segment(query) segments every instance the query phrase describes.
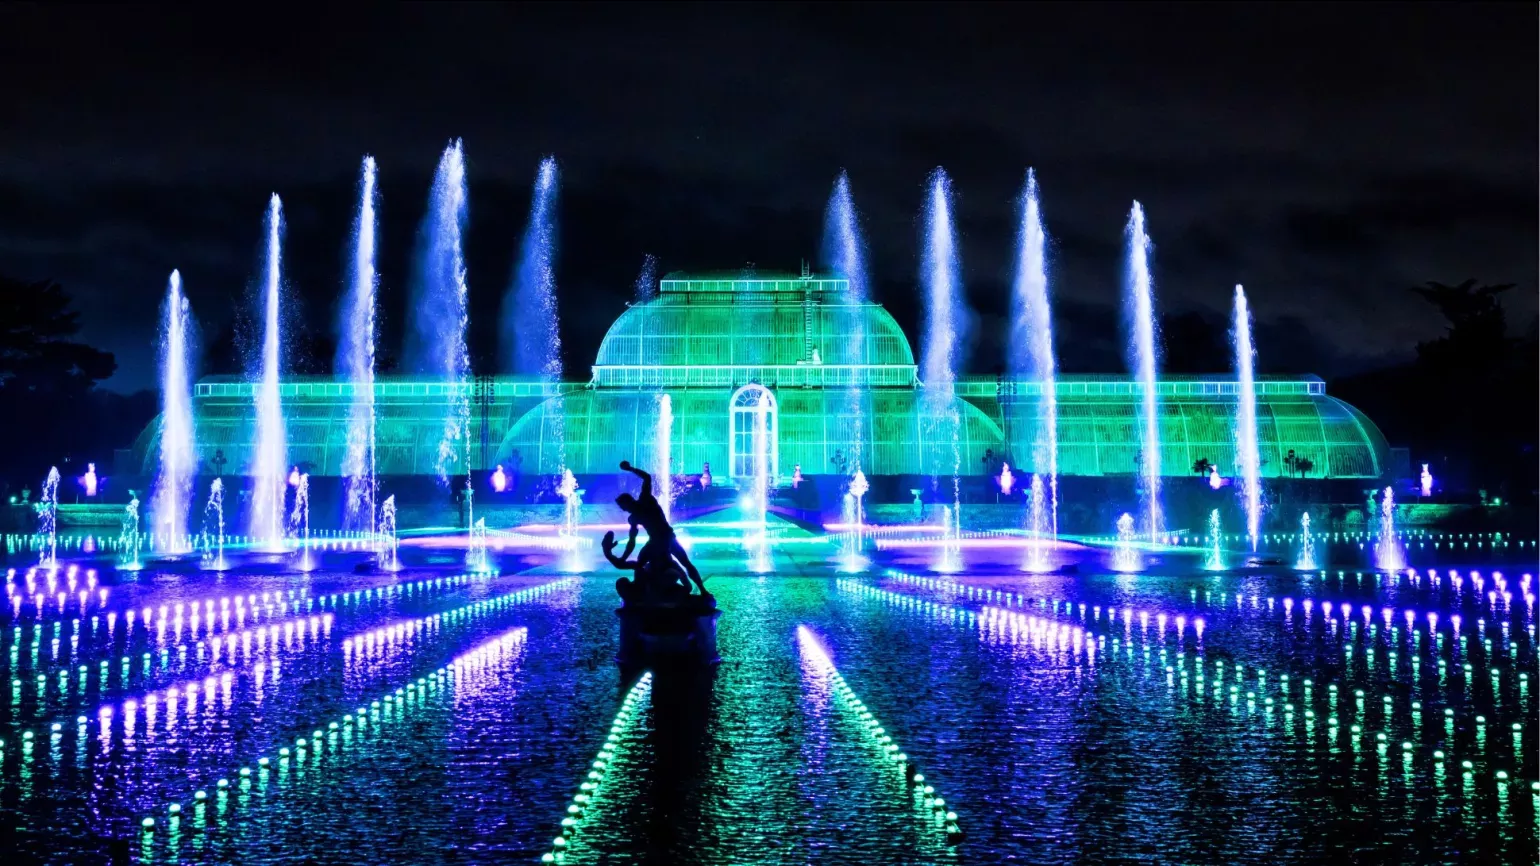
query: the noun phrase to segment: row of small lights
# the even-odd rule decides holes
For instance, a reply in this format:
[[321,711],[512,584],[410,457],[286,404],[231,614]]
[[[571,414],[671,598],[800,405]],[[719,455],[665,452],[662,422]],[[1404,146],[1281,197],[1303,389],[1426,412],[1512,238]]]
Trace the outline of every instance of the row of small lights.
[[[510,649],[522,646],[527,636],[527,629],[519,627],[480,644],[430,674],[380,696],[337,720],[315,725],[312,736],[296,738],[292,752],[289,747],[278,748],[277,764],[281,770],[292,761],[303,764],[312,750],[320,758],[328,742],[334,742],[339,733],[364,732],[373,724],[376,729],[382,714],[411,707],[421,698],[452,684],[457,677],[482,668],[506,655]],[[256,771],[249,765],[240,767],[236,774],[241,786],[247,788],[255,771],[260,781],[265,781],[274,760],[264,755],[255,759]],[[166,816],[172,833],[178,828],[183,807],[181,802],[173,801],[166,806]],[[227,776],[215,781],[215,795],[222,804],[226,800],[231,783]],[[194,807],[200,814],[209,797],[208,790],[199,788],[192,795]],[[145,816],[140,823],[143,834],[154,834],[157,824],[155,816]]]
[[948,809],[946,802],[924,776],[850,687],[828,654],[806,626],[799,625],[797,632],[801,648],[829,677],[835,692],[846,707],[856,714],[867,734],[881,751],[885,760],[896,765],[903,774],[912,796],[919,801],[931,816],[938,818],[948,842],[954,843],[963,838],[956,812]]
[[[947,583],[926,578],[905,577],[914,578],[910,581],[924,586],[927,582],[935,584],[937,588],[956,589],[964,585]],[[1014,601],[1020,603],[1024,599],[1012,593],[1003,593],[993,590],[977,590],[980,592],[1001,598],[1009,602]],[[1518,722],[1513,724],[1515,752],[1522,747],[1522,725]],[[1266,669],[1253,667],[1253,671],[1258,677],[1258,687],[1265,689]],[[1284,695],[1288,696],[1289,680],[1287,673],[1279,677],[1280,686]],[[1507,783],[1510,774],[1503,770],[1498,770],[1494,776],[1499,783]],[[1444,713],[1446,727],[1452,727],[1454,710],[1445,708]],[[1485,731],[1486,717],[1479,715],[1474,719],[1479,731]],[[1092,643],[1105,642],[1105,636],[1098,636],[1088,633]],[[1443,750],[1435,750],[1434,755],[1435,760],[1442,762],[1445,756]],[[1465,761],[1463,766],[1467,773],[1473,773],[1474,769],[1470,761]],[[1332,684],[1327,687],[1334,701],[1338,686]],[[1421,712],[1422,706],[1420,701],[1413,701],[1411,710]],[[1378,733],[1377,738],[1382,745],[1387,741],[1388,733]],[[1309,691],[1313,685],[1311,680],[1305,678],[1303,682],[1308,696]],[[1356,692],[1360,706],[1363,702],[1364,692],[1359,688]],[[1023,616],[1015,612],[999,609],[1002,615]],[[1285,711],[1292,715],[1293,707],[1292,703],[1285,703]],[[1387,722],[1392,721],[1393,709],[1386,709]],[[1306,719],[1314,719],[1314,711],[1306,709]],[[1403,745],[1405,751],[1410,752],[1412,747],[1410,741],[1406,741]],[[1113,638],[1114,656],[1120,643],[1118,639]],[[1269,697],[1263,697],[1268,707],[1272,706],[1274,699]],[[1532,789],[1540,793],[1540,781],[1532,784]],[[1392,698],[1384,695],[1385,706],[1390,707]],[[1420,730],[1417,718],[1411,718],[1412,725]],[[1235,664],[1236,670],[1244,672],[1245,668],[1240,664]],[[1148,641],[1141,632],[1141,640],[1148,648]],[[1159,651],[1163,659],[1167,653],[1163,646]],[[1223,661],[1216,661],[1217,669],[1222,669]],[[1361,732],[1360,726],[1354,724],[1355,733]],[[1334,715],[1329,721],[1335,726],[1336,720]],[[1186,654],[1178,652],[1177,658],[1181,659]],[[1128,644],[1132,646],[1131,635]],[[1484,745],[1485,739],[1483,735],[1482,740]]]
[[652,673],[647,670],[628,691],[611,725],[605,741],[590,764],[584,780],[566,808],[559,835],[554,838],[551,851],[544,853],[541,858],[542,863],[563,862],[572,837],[578,833],[588,809],[597,795],[621,748],[622,738],[630,726],[643,701],[651,695]]

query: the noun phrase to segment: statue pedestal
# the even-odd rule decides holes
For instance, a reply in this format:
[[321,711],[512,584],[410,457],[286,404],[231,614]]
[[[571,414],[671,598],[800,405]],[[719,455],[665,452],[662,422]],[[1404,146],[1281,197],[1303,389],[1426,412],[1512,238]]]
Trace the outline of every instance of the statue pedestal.
[[720,664],[716,641],[716,623],[721,611],[702,602],[700,596],[691,596],[687,602],[663,604],[627,603],[615,611],[620,623],[620,640],[616,660],[624,668],[654,668],[668,666],[700,667]]

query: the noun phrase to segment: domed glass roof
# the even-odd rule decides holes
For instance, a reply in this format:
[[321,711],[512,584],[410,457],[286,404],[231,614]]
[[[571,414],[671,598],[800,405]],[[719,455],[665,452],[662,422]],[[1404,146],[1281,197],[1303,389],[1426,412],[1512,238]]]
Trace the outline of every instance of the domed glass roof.
[[658,297],[629,307],[611,326],[600,346],[594,368],[595,385],[627,387],[700,386],[730,385],[752,379],[768,384],[807,386],[854,384],[912,386],[916,364],[906,336],[886,310],[875,304],[851,300],[846,280],[826,277],[781,275],[739,276],[698,275],[663,278]]

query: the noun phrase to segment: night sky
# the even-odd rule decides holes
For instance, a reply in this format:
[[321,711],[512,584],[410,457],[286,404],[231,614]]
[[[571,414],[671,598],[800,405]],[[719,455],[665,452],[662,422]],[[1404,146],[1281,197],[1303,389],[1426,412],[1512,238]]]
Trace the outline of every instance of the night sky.
[[966,295],[980,322],[970,367],[986,373],[1002,362],[1019,189],[1027,166],[1037,167],[1055,255],[1053,274],[1062,367],[1071,372],[1119,372],[1122,232],[1131,199],[1144,202],[1156,248],[1157,301],[1164,311],[1194,310],[1222,323],[1235,282],[1252,294],[1262,368],[1336,375],[1400,361],[1443,329],[1437,312],[1407,290],[1428,280],[1518,283],[1506,300],[1515,326],[1531,328],[1536,314],[1537,163],[1536,7],[1532,4],[819,5],[396,5],[305,10],[276,5],[168,10],[8,5],[0,9],[0,82],[0,275],[62,281],[85,309],[83,339],[117,354],[116,390],[153,385],[156,312],[169,270],[179,267],[206,338],[250,310],[266,195],[280,192],[288,210],[288,275],[296,327],[328,333],[341,289],[360,156],[376,155],[382,177],[382,301],[388,350],[398,351],[413,243],[436,159],[450,137],[464,137],[471,182],[468,258],[478,354],[490,356],[540,157],[554,153],[561,167],[559,288],[569,377],[584,378],[603,330],[623,308],[647,252],[668,269],[792,269],[819,254],[824,204],[839,169],[848,169],[869,242],[874,295],[915,335],[919,216],[928,171],[941,164],[954,176]]

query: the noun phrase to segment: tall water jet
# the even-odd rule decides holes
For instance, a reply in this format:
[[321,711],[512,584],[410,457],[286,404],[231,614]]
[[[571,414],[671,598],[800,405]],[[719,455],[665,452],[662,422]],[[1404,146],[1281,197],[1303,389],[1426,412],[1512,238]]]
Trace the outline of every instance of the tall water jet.
[[1139,420],[1142,430],[1142,446],[1139,459],[1140,491],[1147,535],[1156,541],[1164,527],[1160,493],[1161,481],[1161,463],[1157,384],[1158,363],[1153,291],[1149,260],[1152,245],[1145,228],[1145,215],[1141,204],[1135,201],[1126,230],[1127,248],[1127,313],[1130,317],[1131,343],[1130,364],[1138,383],[1141,398]]
[[1315,547],[1315,540],[1311,530],[1311,518],[1309,513],[1305,512],[1301,517],[1300,528],[1300,545],[1295,567],[1299,570],[1315,570],[1318,566]]
[[131,498],[124,511],[119,539],[119,547],[122,552],[118,566],[119,571],[135,572],[141,570],[142,566],[140,554],[142,546],[140,503],[137,497],[131,493]]
[[[841,299],[840,316],[846,342],[845,352],[858,363],[864,363],[868,352],[864,305],[869,302],[869,289],[865,257],[866,251],[847,173],[842,170],[837,178],[826,208],[822,255],[826,266],[846,281],[846,296]],[[854,377],[847,391],[844,413],[851,420],[852,428],[849,438],[851,445],[849,457],[852,464],[858,467],[863,463],[863,449],[868,429],[865,382]]]
[[842,562],[842,570],[849,572],[863,571],[867,563],[863,554],[864,546],[864,497],[869,491],[869,482],[863,471],[858,467],[852,477],[847,493],[844,498],[844,518],[847,525],[847,541]]
[[209,496],[205,506],[202,526],[200,534],[203,567],[208,570],[223,571],[228,567],[224,555],[226,538],[223,508],[223,479],[216,478],[211,482]]
[[263,289],[264,329],[259,380],[257,384],[255,405],[256,421],[255,453],[252,462],[252,508],[249,517],[250,535],[258,545],[281,549],[283,539],[286,480],[286,436],[280,396],[280,335],[281,249],[283,225],[282,203],[278,195],[273,193],[267,215],[267,232]]
[[369,533],[375,531],[376,475],[376,411],[374,391],[376,356],[378,274],[376,267],[377,202],[376,165],[373,157],[364,157],[359,189],[359,206],[354,229],[354,246],[349,283],[341,317],[337,357],[337,369],[353,387],[349,406],[347,444],[341,467],[345,485],[344,529]]
[[468,322],[468,284],[461,243],[467,218],[467,194],[462,142],[455,138],[445,150],[438,165],[427,211],[421,227],[414,280],[412,326],[407,335],[405,366],[409,371],[442,380],[451,392],[445,404],[443,426],[434,467],[440,484],[448,489],[451,476],[469,472],[469,359],[466,334]]
[[1261,506],[1260,458],[1257,409],[1254,376],[1255,354],[1252,339],[1252,323],[1247,299],[1242,286],[1236,285],[1234,301],[1234,320],[1232,332],[1239,389],[1235,426],[1235,440],[1237,444],[1237,460],[1242,483],[1242,494],[1247,520],[1247,534],[1253,553],[1257,548],[1260,528]]
[[1116,522],[1117,535],[1114,547],[1112,562],[1112,570],[1123,573],[1129,573],[1141,570],[1142,562],[1136,543],[1137,538],[1134,519],[1131,514],[1123,513]]
[[1220,511],[1216,508],[1212,510],[1209,519],[1208,550],[1205,562],[1205,569],[1212,571],[1223,571],[1226,567],[1223,549]]
[[[967,329],[967,313],[963,303],[952,217],[951,181],[940,167],[931,174],[925,218],[925,247],[920,278],[925,294],[924,343],[922,349],[922,415],[926,432],[924,446],[933,453],[925,469],[932,474],[950,474],[952,482],[953,518],[947,523],[960,526],[961,420],[955,394],[956,371]],[[956,564],[951,545],[942,546],[942,566],[950,568]]]
[[672,520],[673,489],[672,474],[672,446],[674,421],[671,396],[665,393],[659,396],[655,441],[656,454],[653,463],[653,471],[655,495],[666,517]]
[[153,531],[163,535],[167,552],[180,552],[187,548],[187,522],[196,467],[189,361],[190,308],[183,291],[179,272],[174,270],[169,279],[163,320],[160,350],[161,380],[161,433],[159,445],[159,465],[151,500]]
[[302,473],[299,477],[295,492],[293,507],[288,519],[288,535],[296,540],[299,551],[297,559],[297,568],[301,571],[311,571],[315,568],[311,552],[309,493],[309,473]]
[[378,526],[379,546],[377,561],[381,569],[392,572],[399,571],[401,567],[399,556],[399,539],[397,535],[397,519],[394,495],[387,497],[381,504]]
[[[552,386],[562,380],[561,346],[556,294],[555,265],[557,251],[556,200],[558,185],[557,167],[554,157],[548,157],[540,163],[534,184],[528,221],[521,245],[521,253],[503,303],[503,332],[504,370],[516,375],[536,377]],[[555,444],[555,465],[565,468],[564,414],[559,394],[543,414],[541,423],[551,428],[542,432],[542,438]]]
[[569,469],[563,468],[559,485],[557,491],[564,503],[564,516],[561,534],[566,537],[572,537],[576,535],[580,516],[580,507],[579,486],[576,478]]
[[1036,383],[1040,391],[1035,410],[1033,445],[1033,467],[1039,475],[1047,475],[1050,523],[1053,537],[1057,537],[1057,431],[1056,366],[1046,265],[1046,234],[1042,223],[1037,182],[1034,171],[1029,168],[1021,203],[1021,223],[1018,235],[1018,258],[1013,293],[1013,322],[1009,352],[1013,375]]
[[1028,520],[1029,544],[1026,559],[1022,567],[1025,572],[1044,573],[1053,569],[1051,551],[1056,535],[1053,528],[1049,498],[1041,474],[1033,473],[1030,478]]
[[643,263],[634,285],[634,295],[636,303],[644,303],[657,297],[658,289],[657,261],[655,256],[649,253],[644,255]]
[[1403,550],[1396,533],[1395,522],[1395,502],[1392,488],[1387,486],[1383,491],[1380,507],[1379,534],[1376,545],[1376,567],[1391,572],[1403,570],[1406,566]]
[[56,466],[50,468],[43,485],[37,511],[39,517],[38,530],[41,550],[39,564],[42,568],[57,569],[57,511],[60,474]]
[[466,558],[466,566],[468,571],[474,574],[491,574],[492,568],[487,546],[485,518],[479,518],[470,526]]
[[760,395],[758,409],[755,413],[752,435],[753,461],[752,497],[749,510],[749,516],[752,527],[748,535],[751,551],[750,570],[756,573],[767,573],[771,567],[769,552],[768,517],[768,500],[771,481],[769,476],[768,431],[769,397],[767,392]]

